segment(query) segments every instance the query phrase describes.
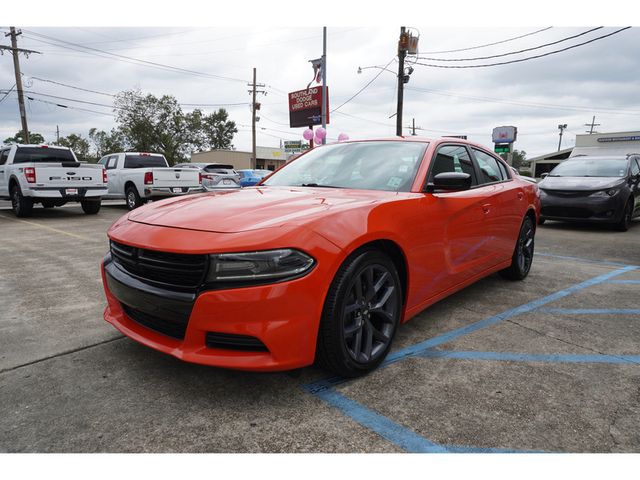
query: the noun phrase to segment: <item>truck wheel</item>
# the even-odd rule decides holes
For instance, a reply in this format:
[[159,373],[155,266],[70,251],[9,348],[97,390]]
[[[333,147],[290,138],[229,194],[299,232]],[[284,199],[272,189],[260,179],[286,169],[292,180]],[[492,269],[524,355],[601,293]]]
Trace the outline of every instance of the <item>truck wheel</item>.
[[130,186],[126,190],[126,201],[128,210],[132,210],[139,207],[143,204],[142,199],[141,199],[135,186]]
[[31,215],[33,207],[33,200],[22,195],[19,185],[14,185],[11,190],[11,197],[12,207],[14,214],[18,217],[26,217]]
[[85,214],[96,214],[100,211],[101,205],[101,200],[82,200],[81,203],[82,210],[83,210]]

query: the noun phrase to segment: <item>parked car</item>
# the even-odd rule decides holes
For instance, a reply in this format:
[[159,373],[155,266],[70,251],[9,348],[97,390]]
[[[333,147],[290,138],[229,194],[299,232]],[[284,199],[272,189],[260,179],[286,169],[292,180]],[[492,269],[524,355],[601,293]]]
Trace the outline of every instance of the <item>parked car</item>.
[[123,152],[110,154],[103,157],[98,163],[104,166],[108,180],[108,194],[103,198],[114,199],[126,199],[127,209],[132,210],[140,206],[148,200],[184,195],[203,191],[199,171],[192,169],[169,167],[168,162],[163,155],[154,153]]
[[110,251],[103,261],[102,272],[108,304],[104,316],[113,326],[136,341],[189,362],[246,370],[285,370],[311,365],[315,360],[341,376],[358,376],[370,371],[384,361],[399,325],[434,303],[495,271],[514,281],[525,279],[532,265],[539,199],[537,186],[514,175],[505,163],[487,148],[463,140],[443,139],[429,140],[414,138],[344,142],[314,148],[275,172],[258,187],[165,200],[141,208],[121,218],[109,229]]
[[240,184],[241,176],[234,169],[233,165],[210,163],[180,163],[175,167],[198,169],[201,174],[201,179],[202,187],[208,191],[220,189],[240,188]]
[[265,176],[269,175],[274,172],[269,170],[253,169],[243,169],[237,171],[240,176],[240,183],[242,187],[253,186],[260,182]]
[[541,199],[541,224],[546,220],[579,221],[610,224],[622,232],[628,230],[632,219],[640,214],[640,155],[629,155],[625,156],[582,156],[571,158],[559,164],[548,175],[543,173],[543,179],[539,183]]
[[31,215],[34,204],[41,203],[45,209],[61,206],[68,202],[79,202],[85,214],[97,214],[101,207],[101,199],[107,192],[107,181],[103,167],[99,165],[80,163],[71,149],[64,147],[41,145],[13,145],[0,149],[0,198],[11,200],[14,214],[19,217],[25,217]]

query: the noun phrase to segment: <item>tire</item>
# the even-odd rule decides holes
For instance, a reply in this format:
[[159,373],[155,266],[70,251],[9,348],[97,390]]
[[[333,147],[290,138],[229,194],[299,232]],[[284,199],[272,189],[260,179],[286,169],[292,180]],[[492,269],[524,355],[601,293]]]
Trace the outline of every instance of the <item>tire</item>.
[[355,253],[346,259],[338,271],[330,287],[325,303],[319,329],[316,359],[319,365],[342,377],[355,377],[363,375],[375,369],[384,359],[388,353],[400,319],[402,307],[402,288],[396,267],[388,256],[377,250],[370,249]]
[[54,201],[46,200],[48,201],[42,201],[42,207],[46,209],[50,209],[55,207],[56,205]]
[[96,214],[100,211],[101,205],[101,200],[82,200],[81,203],[82,210],[83,210],[85,214],[87,214],[91,215]]
[[535,228],[534,223],[531,218],[527,215],[524,219],[518,236],[512,257],[512,262],[509,267],[499,272],[502,277],[511,280],[522,280],[528,276],[533,260],[535,237]]
[[125,194],[127,206],[128,210],[133,210],[141,206],[143,202],[137,191],[136,187],[132,185],[127,187]]
[[33,208],[34,203],[32,199],[23,196],[20,189],[19,185],[13,185],[11,192],[11,197],[12,207],[14,214],[18,217],[27,217],[31,215]]
[[633,198],[630,198],[626,204],[621,218],[619,222],[615,224],[616,230],[624,232],[628,230],[630,227],[633,214],[634,203]]
[[546,222],[546,218],[542,217],[540,217],[538,221],[538,225],[542,225]]

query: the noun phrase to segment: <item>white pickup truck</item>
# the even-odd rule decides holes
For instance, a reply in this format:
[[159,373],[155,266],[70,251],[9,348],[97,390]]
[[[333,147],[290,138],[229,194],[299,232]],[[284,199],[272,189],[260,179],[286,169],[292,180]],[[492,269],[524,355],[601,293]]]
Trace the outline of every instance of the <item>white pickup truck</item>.
[[162,154],[130,152],[125,153],[115,153],[104,156],[98,163],[104,166],[108,179],[108,194],[103,198],[108,199],[126,199],[127,209],[132,210],[140,206],[147,200],[153,200],[166,197],[182,195],[204,191],[202,185],[199,170],[169,167],[165,158]]
[[14,214],[19,217],[30,216],[35,203],[40,203],[46,208],[52,208],[70,202],[80,202],[84,213],[95,214],[100,210],[102,197],[107,193],[107,180],[103,166],[78,162],[72,150],[65,147],[42,145],[13,145],[0,148],[0,199],[11,199]]

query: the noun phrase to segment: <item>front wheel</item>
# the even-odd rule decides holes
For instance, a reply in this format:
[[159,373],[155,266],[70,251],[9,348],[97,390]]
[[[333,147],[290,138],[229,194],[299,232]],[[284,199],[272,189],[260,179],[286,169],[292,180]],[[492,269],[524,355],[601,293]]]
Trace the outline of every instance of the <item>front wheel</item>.
[[374,370],[384,359],[388,353],[400,319],[402,306],[402,289],[397,269],[388,256],[377,250],[365,250],[349,257],[339,269],[331,285],[325,303],[318,336],[317,360],[322,366],[343,377],[356,377]]
[[522,224],[512,257],[512,262],[509,267],[499,272],[503,277],[512,280],[523,280],[528,274],[532,265],[534,250],[534,244],[535,230],[534,223],[529,216],[526,216]]
[[615,226],[617,230],[622,231],[626,231],[630,228],[633,215],[634,202],[633,199],[629,199],[625,206],[623,214],[621,219]]
[[81,203],[82,210],[83,210],[85,214],[96,214],[100,211],[101,205],[101,201],[99,200],[82,200]]
[[12,209],[14,213],[17,217],[27,217],[31,215],[33,208],[34,203],[32,199],[23,196],[20,189],[19,185],[14,185],[11,190],[11,195]]

